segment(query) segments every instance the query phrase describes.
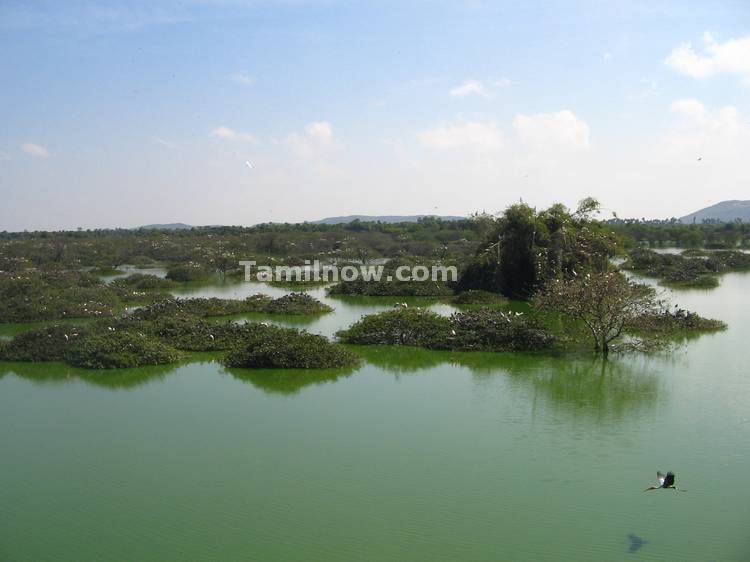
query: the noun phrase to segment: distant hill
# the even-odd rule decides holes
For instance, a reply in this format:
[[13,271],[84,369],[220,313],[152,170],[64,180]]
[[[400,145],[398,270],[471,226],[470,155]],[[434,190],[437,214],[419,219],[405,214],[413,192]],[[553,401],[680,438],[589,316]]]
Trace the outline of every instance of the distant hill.
[[183,223],[171,223],[167,224],[153,224],[141,226],[135,229],[158,230],[184,230],[193,228],[193,226]]
[[454,216],[420,215],[398,216],[389,215],[383,216],[357,215],[352,215],[348,216],[330,217],[315,221],[311,221],[315,224],[334,224],[349,223],[355,220],[363,222],[381,222],[388,223],[411,222],[415,222],[422,218],[429,217],[434,217],[444,221],[452,221],[465,220],[467,217]]
[[750,201],[734,200],[720,202],[680,218],[680,221],[684,223],[701,223],[705,220],[724,222],[733,222],[737,219],[741,219],[744,222],[750,222]]

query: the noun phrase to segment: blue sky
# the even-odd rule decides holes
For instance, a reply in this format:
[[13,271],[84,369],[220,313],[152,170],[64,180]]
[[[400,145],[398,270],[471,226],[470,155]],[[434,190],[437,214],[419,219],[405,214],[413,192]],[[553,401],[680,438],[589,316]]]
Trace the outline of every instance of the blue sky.
[[5,2],[0,3],[0,182],[0,230],[127,226],[158,222],[225,224],[310,220],[337,214],[466,214],[481,210],[495,212],[520,198],[543,207],[557,200],[572,205],[588,194],[599,198],[607,210],[623,216],[663,217],[684,214],[722,199],[750,199],[750,172],[745,163],[750,147],[750,5],[743,1],[689,2],[632,1],[500,2],[187,1],[175,2]]

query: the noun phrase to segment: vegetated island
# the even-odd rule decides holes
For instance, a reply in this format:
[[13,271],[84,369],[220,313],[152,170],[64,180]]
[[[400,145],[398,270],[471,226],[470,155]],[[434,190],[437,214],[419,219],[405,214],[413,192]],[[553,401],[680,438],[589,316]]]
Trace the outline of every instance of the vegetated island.
[[[539,211],[523,204],[511,205],[501,216],[477,215],[467,221],[444,223],[434,217],[405,225],[271,225],[251,232],[254,240],[266,240],[268,253],[299,246],[279,243],[278,236],[284,232],[309,240],[324,233],[344,237],[334,244],[346,248],[350,258],[366,264],[372,247],[348,245],[347,237],[367,233],[369,243],[410,240],[408,234],[431,242],[421,246],[411,241],[415,254],[405,255],[398,244],[377,252],[389,254],[388,271],[400,265],[457,265],[460,275],[456,282],[345,282],[333,287],[330,293],[344,295],[437,296],[471,308],[447,317],[404,306],[364,318],[338,334],[342,342],[360,345],[408,345],[456,351],[567,351],[586,347],[605,355],[613,349],[655,350],[678,337],[724,328],[724,324],[665,304],[654,289],[629,280],[612,265],[612,258],[626,255],[622,238],[606,224],[592,218],[599,205],[594,199],[585,199],[574,212],[559,204]],[[291,314],[319,314],[331,309],[308,295],[296,292],[276,300],[259,294],[242,300],[164,298],[177,286],[237,274],[236,253],[215,250],[245,241],[244,230],[133,231],[104,238],[121,245],[107,251],[105,259],[91,249],[91,238],[77,232],[61,245],[58,237],[15,236],[0,243],[0,322],[85,318],[94,320],[80,326],[54,325],[23,333],[0,345],[0,359],[30,361],[54,360],[91,368],[133,367],[177,362],[186,353],[205,351],[221,352],[226,366],[265,368],[340,368],[357,364],[357,355],[342,345],[305,332],[261,324],[209,321],[209,317],[251,312]],[[171,259],[166,279],[137,274],[106,284],[81,266],[103,268],[125,262],[126,257],[135,262]],[[183,240],[194,241],[197,235],[207,242],[208,256],[193,255]],[[743,268],[740,252],[722,255],[719,268]],[[503,310],[509,299],[530,303],[523,313]],[[287,255],[286,263],[298,263],[311,254]],[[715,257],[711,255],[682,257],[702,263]],[[121,313],[128,305],[142,306],[130,314]],[[278,261],[268,254],[267,263]],[[191,257],[178,263],[177,256]],[[332,238],[318,238],[328,244]]]

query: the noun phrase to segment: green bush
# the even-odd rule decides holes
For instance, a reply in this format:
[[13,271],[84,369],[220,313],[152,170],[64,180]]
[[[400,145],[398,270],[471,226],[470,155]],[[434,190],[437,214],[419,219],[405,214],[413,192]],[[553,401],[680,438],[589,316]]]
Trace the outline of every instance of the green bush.
[[346,343],[369,345],[405,345],[429,347],[440,345],[447,341],[451,330],[450,320],[433,312],[419,309],[399,309],[388,311],[366,316],[350,327],[337,333],[338,337]]
[[679,335],[689,332],[706,332],[726,329],[726,324],[719,320],[704,318],[696,313],[678,308],[672,310],[666,309],[639,316],[631,324],[631,331],[635,333],[657,333],[665,335]]
[[69,364],[79,367],[97,369],[132,368],[144,366],[165,364],[177,361],[181,357],[178,351],[155,338],[142,333],[114,330],[101,333],[91,334],[79,340],[66,352],[65,359]]
[[224,322],[220,323],[210,322],[188,315],[173,315],[173,316],[158,318],[144,325],[143,329],[176,349],[188,351],[223,351],[235,347],[242,342],[248,331],[247,325],[243,325],[231,322]]
[[237,346],[228,353],[223,362],[226,367],[259,368],[275,368],[314,369],[344,367],[355,365],[359,362],[359,358],[342,346],[331,342],[324,337],[292,329],[256,324],[247,333],[242,344]]
[[[718,286],[718,280],[714,275],[728,269],[722,258],[708,258],[699,256],[696,252],[688,252],[681,254],[662,254],[649,250],[640,248],[630,252],[629,260],[623,264],[623,268],[632,270],[643,275],[657,277],[665,284],[677,287],[687,287],[710,288]],[[732,259],[726,256],[727,264]],[[741,253],[739,252],[726,252],[726,254]]]
[[360,279],[352,281],[343,281],[331,286],[328,290],[329,294],[338,295],[390,296],[449,296],[453,294],[452,290],[446,283],[435,281],[420,282],[416,281],[399,281],[395,280],[389,281],[383,279],[379,281],[367,281]]
[[178,282],[190,282],[205,281],[209,279],[213,276],[213,272],[208,268],[195,263],[190,263],[185,265],[175,265],[168,268],[166,275],[166,279]]
[[482,309],[454,314],[449,318],[427,311],[416,309],[400,309],[366,316],[346,330],[338,332],[339,338],[346,343],[368,345],[407,345],[445,350],[518,351],[539,350],[549,348],[554,342],[553,336],[536,322],[521,314],[507,313],[497,310]]
[[181,299],[169,298],[136,310],[132,313],[133,317],[142,320],[147,320],[179,314],[185,314],[204,317],[209,316],[223,316],[255,311],[259,311],[265,303],[272,300],[268,297],[255,300],[250,298],[242,300],[234,299],[204,298],[191,298]]
[[291,293],[270,301],[262,309],[263,312],[293,315],[296,314],[314,314],[328,312],[332,311],[332,308],[322,303],[318,300],[306,293],[300,292],[296,293]]
[[21,322],[75,318],[111,316],[120,304],[116,291],[88,273],[77,271],[62,272],[58,271],[40,272],[26,271],[19,273],[0,272],[0,322]]
[[480,309],[466,312],[457,313],[451,316],[450,321],[452,329],[451,336],[446,343],[446,349],[471,351],[535,351],[550,348],[554,342],[553,336],[537,322],[533,319],[521,313],[504,312],[497,310]]
[[310,314],[330,312],[331,308],[310,296],[303,293],[292,293],[275,299],[269,296],[260,294],[252,295],[244,299],[195,298],[179,299],[170,298],[139,309],[133,312],[133,317],[143,320],[153,319],[176,314],[186,314],[203,317],[214,316],[225,316],[253,312],[277,314]]
[[0,360],[29,362],[52,361],[62,361],[70,348],[80,339],[86,337],[87,329],[74,326],[61,326],[57,325],[26,331],[17,335],[0,350]]
[[149,274],[135,273],[126,277],[113,280],[111,285],[127,288],[142,290],[165,289],[173,288],[177,285],[174,281]]

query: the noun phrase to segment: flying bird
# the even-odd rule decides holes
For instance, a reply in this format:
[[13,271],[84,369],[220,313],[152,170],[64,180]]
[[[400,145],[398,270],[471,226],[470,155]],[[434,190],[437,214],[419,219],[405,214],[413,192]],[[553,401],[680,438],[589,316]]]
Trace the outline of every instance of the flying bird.
[[[643,491],[647,491],[659,489],[667,489],[678,490],[675,486],[675,474],[669,470],[666,475],[659,471],[657,473],[657,481],[658,485],[648,487]],[[685,491],[684,489],[679,491]]]
[[245,161],[245,165],[250,169],[252,170],[254,167],[252,163],[248,161]]

